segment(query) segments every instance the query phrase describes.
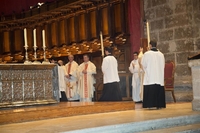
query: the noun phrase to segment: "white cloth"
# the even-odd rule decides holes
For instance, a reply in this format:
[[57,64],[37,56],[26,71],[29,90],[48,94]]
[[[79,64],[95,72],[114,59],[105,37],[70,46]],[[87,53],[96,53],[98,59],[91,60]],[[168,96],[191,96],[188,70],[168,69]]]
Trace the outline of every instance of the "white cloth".
[[118,82],[120,81],[118,73],[118,64],[116,58],[113,56],[106,56],[103,60],[102,65],[103,79],[103,83],[105,84],[107,83]]
[[144,74],[144,70],[142,68],[141,61],[144,54],[143,55],[143,51],[140,51],[139,56],[138,54],[138,59],[140,66],[140,70],[141,68],[140,73],[140,98],[143,102],[143,86]]
[[162,86],[164,86],[164,72],[165,62],[164,55],[159,51],[154,51],[150,50],[145,53],[144,54],[142,60],[142,62],[141,63],[145,73],[144,76],[144,78],[143,85],[147,85],[158,84]]
[[[86,99],[93,98],[94,94],[93,94],[95,90],[94,86],[95,82],[95,78],[94,78],[93,74],[96,74],[96,67],[92,62],[88,61],[86,64],[84,61],[83,63],[79,65],[77,72],[78,76],[78,90],[80,97],[81,101],[86,101],[83,99]],[[86,68],[87,73],[85,74],[82,73],[83,69],[84,71],[87,63],[88,64],[87,69]]]
[[70,78],[65,78],[66,80],[67,90],[66,88],[66,93],[68,100],[79,100],[78,88],[77,83],[77,74],[78,64],[74,61],[72,61],[71,64],[71,66],[69,70],[70,62],[68,62],[65,66],[65,74],[67,75],[71,75]]
[[92,98],[80,98],[80,102],[92,102]]
[[61,91],[62,91],[66,92],[66,88],[65,77],[65,70],[64,66],[58,66],[58,74],[59,86],[60,94],[59,95],[61,99]]
[[[129,70],[132,74],[132,97],[133,101],[137,102],[140,101],[141,101],[140,92],[141,94],[141,86],[140,88],[141,84],[140,73],[141,71],[138,59],[136,60],[134,60],[130,63]],[[134,68],[133,66],[134,63]]]

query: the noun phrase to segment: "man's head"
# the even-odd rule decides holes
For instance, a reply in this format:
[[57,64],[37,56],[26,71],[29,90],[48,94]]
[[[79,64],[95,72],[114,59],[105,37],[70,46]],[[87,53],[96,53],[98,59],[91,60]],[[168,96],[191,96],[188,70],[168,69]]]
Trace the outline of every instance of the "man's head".
[[154,47],[155,49],[157,46],[157,42],[153,40],[151,41],[150,41],[149,45],[150,43],[150,49]]
[[134,52],[133,55],[135,60],[139,59],[138,58],[138,52]]
[[57,62],[55,57],[52,56],[50,59],[50,63],[56,63]]
[[58,60],[58,64],[61,66],[63,66],[63,61],[62,60]]
[[83,60],[84,62],[88,62],[89,60],[89,55],[88,54],[84,54],[83,56]]
[[69,62],[72,62],[74,60],[74,56],[73,55],[69,55],[68,58]]
[[107,55],[112,54],[112,48],[110,47],[105,47],[105,54]]

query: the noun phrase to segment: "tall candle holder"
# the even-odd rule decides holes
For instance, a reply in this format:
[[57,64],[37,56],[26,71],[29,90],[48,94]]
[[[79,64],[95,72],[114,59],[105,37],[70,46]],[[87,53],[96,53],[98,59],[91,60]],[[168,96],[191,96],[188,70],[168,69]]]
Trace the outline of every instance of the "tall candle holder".
[[33,64],[41,64],[41,62],[37,61],[37,53],[36,49],[37,51],[37,46],[32,47],[34,48],[34,60]]
[[104,57],[104,50],[103,37],[102,32],[100,32],[100,39],[101,47],[102,57]]
[[43,54],[44,58],[44,62],[43,60],[42,64],[50,64],[50,63],[46,58],[46,49],[45,51],[46,47],[47,46],[43,46],[44,56]]
[[24,64],[31,64],[31,63],[28,58],[28,54],[27,49],[28,51],[28,46],[26,45],[24,46],[25,50],[25,60]]

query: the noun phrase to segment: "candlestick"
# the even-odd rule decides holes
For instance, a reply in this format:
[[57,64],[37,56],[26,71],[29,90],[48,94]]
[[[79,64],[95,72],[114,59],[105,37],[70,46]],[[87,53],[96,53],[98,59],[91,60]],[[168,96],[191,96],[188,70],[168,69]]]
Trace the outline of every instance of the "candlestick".
[[41,64],[41,62],[37,61],[37,46],[34,46],[34,60],[33,64]]
[[150,36],[150,32],[148,19],[146,24],[147,30],[147,38],[148,46],[149,48]]
[[36,42],[36,29],[33,30],[34,43],[34,47],[37,47]]
[[41,64],[41,62],[37,61],[37,51],[36,38],[36,29],[34,29],[33,31],[34,43],[34,47],[33,45],[34,51],[34,58],[35,62],[34,60],[33,64]]
[[25,49],[25,60],[24,64],[31,64],[31,63],[28,58],[28,54],[27,49],[28,51],[28,46],[25,45],[24,47]]
[[24,32],[24,42],[26,47],[28,47],[27,40],[27,31],[25,27]]
[[42,30],[43,43],[43,48],[46,47],[45,42],[45,30]]
[[44,59],[42,63],[43,64],[49,64],[51,63],[47,60],[49,59],[46,59],[46,56],[45,47],[43,47],[44,55],[43,54],[44,58]]
[[101,45],[102,57],[104,57],[104,50],[103,39],[102,32],[100,32],[100,37]]
[[45,48],[46,50],[45,39],[45,30],[42,30],[42,34],[43,44],[43,48],[44,54],[43,55],[44,59],[42,63],[43,64],[50,64],[50,62],[46,59],[46,55]]
[[28,58],[28,51],[27,53],[28,49],[27,38],[27,29],[25,27],[24,32],[24,40],[25,46],[24,44],[25,52],[25,60],[24,64],[31,64],[31,63]]

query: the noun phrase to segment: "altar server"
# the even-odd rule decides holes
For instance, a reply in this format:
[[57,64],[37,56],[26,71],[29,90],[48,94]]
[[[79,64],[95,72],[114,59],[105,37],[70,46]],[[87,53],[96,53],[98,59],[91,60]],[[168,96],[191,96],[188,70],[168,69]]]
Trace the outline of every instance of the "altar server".
[[74,57],[73,55],[69,55],[68,58],[69,62],[65,65],[65,69],[66,73],[65,72],[66,80],[67,87],[66,91],[67,97],[69,101],[75,101],[79,100],[78,88],[76,87],[78,87],[77,84],[77,75],[76,71],[77,73],[78,64],[74,61]]
[[65,69],[65,65],[64,67],[63,62],[64,61],[60,60],[58,62],[58,77],[59,83],[60,97],[60,101],[68,101],[66,95],[66,90],[67,88],[65,80],[65,72],[66,74]]
[[119,81],[120,81],[118,73],[118,64],[116,58],[111,54],[112,52],[112,48],[108,47],[106,47],[105,50],[106,57],[103,60],[102,64],[103,80],[104,85],[103,86],[103,91],[102,95],[99,100],[100,101],[120,101],[122,100],[121,89],[120,91]]
[[62,67],[65,72],[65,67],[63,61],[62,60],[58,60],[58,65],[61,66],[61,69]]
[[89,59],[89,57],[86,53],[84,56],[83,54],[83,58],[84,62],[83,63],[79,65],[77,73],[78,75],[79,80],[78,81],[78,89],[80,97],[80,101],[85,102],[91,102],[94,95],[95,88],[94,87],[95,81],[94,74],[96,74],[96,67]]
[[138,52],[134,52],[133,57],[134,55],[134,60],[130,63],[129,70],[132,74],[132,98],[134,102],[138,103],[142,102],[142,100],[140,96],[141,92],[141,86],[144,86],[141,83],[141,76],[142,70],[140,66],[138,56]]
[[144,81],[143,83],[144,87],[143,104],[143,108],[154,108],[154,107],[158,109],[167,107],[166,106],[165,99],[164,80],[164,73],[165,61],[164,56],[161,52],[157,50],[157,42],[155,41],[150,41],[150,50],[145,53],[144,53],[141,64],[145,72],[144,77]]

